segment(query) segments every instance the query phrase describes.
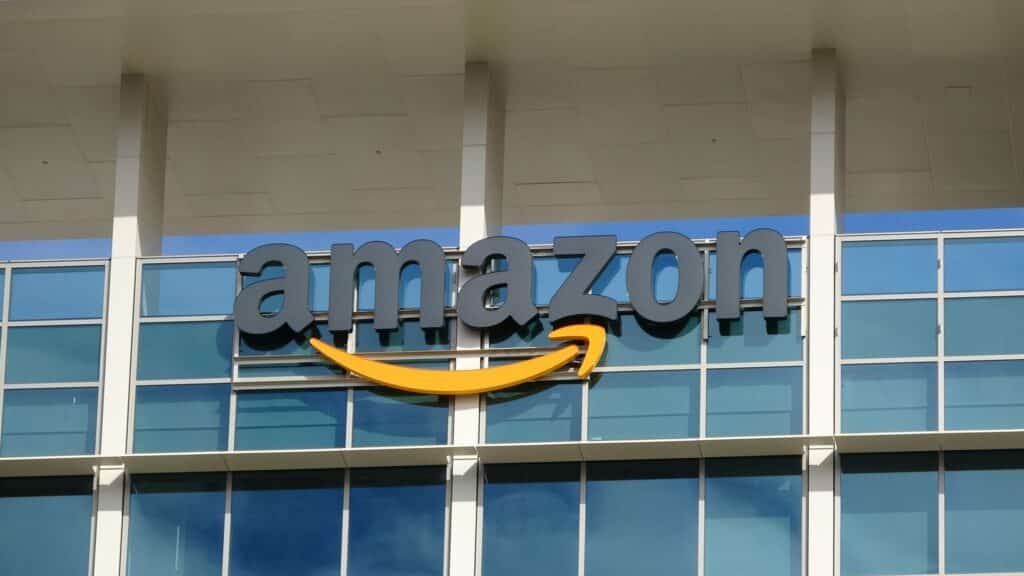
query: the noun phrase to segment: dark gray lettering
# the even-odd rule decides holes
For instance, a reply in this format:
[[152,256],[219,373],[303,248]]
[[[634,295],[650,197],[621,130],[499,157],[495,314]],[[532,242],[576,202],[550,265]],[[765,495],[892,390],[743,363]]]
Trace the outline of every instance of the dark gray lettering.
[[[697,305],[703,291],[704,274],[701,256],[692,241],[686,236],[672,232],[661,232],[645,237],[632,252],[627,269],[627,288],[633,308],[639,316],[651,322],[662,324],[678,321],[687,316]],[[655,258],[661,253],[672,253],[678,262],[679,275],[678,291],[670,302],[660,302],[655,298],[652,275]]]
[[[498,236],[477,241],[466,250],[462,258],[462,268],[473,271],[480,270],[496,258],[503,258],[507,264],[507,270],[485,272],[468,280],[460,289],[457,305],[458,315],[462,322],[473,328],[487,328],[495,326],[510,318],[520,325],[526,325],[538,312],[532,301],[533,272],[532,267],[532,256],[527,245],[520,240],[508,237]],[[505,300],[498,308],[487,307],[486,299],[495,289],[505,286],[507,292]]]
[[549,316],[552,322],[570,317],[593,316],[614,320],[618,318],[617,303],[613,299],[606,296],[590,294],[589,290],[615,254],[616,240],[615,235],[595,236],[559,237],[554,240],[554,253],[558,256],[581,256],[582,259],[551,299]]
[[[254,335],[270,334],[286,326],[294,332],[300,332],[309,326],[314,319],[308,308],[309,278],[308,258],[302,250],[292,245],[284,244],[267,244],[250,251],[239,261],[238,270],[243,277],[260,275],[266,266],[277,264],[285,268],[282,277],[255,282],[243,288],[236,298],[234,306],[234,317],[236,325],[241,332]],[[276,294],[283,294],[283,301],[280,311],[273,315],[266,315],[260,312],[260,306],[265,299]]]
[[752,231],[740,240],[739,232],[720,232],[717,236],[717,276],[716,315],[719,320],[731,320],[740,318],[740,285],[742,259],[752,251],[761,254],[764,269],[763,306],[764,317],[770,319],[786,318],[788,314],[787,304],[788,260],[784,238],[775,230],[762,228]]

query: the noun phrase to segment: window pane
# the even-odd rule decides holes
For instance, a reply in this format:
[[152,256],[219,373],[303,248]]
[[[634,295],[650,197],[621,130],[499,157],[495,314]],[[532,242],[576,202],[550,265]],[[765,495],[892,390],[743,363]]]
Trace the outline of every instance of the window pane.
[[709,319],[708,361],[713,363],[732,362],[792,361],[802,359],[803,339],[801,335],[800,309],[790,309],[788,319],[765,319],[762,310],[743,310],[740,320],[718,321],[716,313],[711,313]]
[[446,444],[448,436],[448,398],[439,396],[411,394],[384,388],[375,387],[354,389],[353,446],[358,447],[402,445],[425,445]]
[[926,293],[932,293],[937,291],[938,260],[936,240],[894,240],[890,241],[842,242],[842,295]]
[[91,477],[55,477],[51,478],[0,478],[0,555],[0,561],[4,574],[15,576],[86,576],[90,574],[90,539],[93,505]]
[[[329,270],[328,265],[309,265],[309,284],[307,298],[307,303],[312,311],[326,311],[329,303]],[[259,276],[243,276],[242,281],[243,288],[257,282],[283,277],[284,268],[278,265],[270,265],[265,267]],[[267,297],[260,303],[260,311],[269,314],[278,313],[284,300],[284,294],[275,294]]]
[[[755,252],[744,258],[741,264],[740,281],[740,294],[742,299],[755,299],[763,297],[764,279],[764,272],[763,259],[760,254]],[[787,296],[800,296],[802,266],[800,249],[787,249],[788,270],[787,283]],[[708,279],[707,300],[715,300],[717,293],[717,252],[711,252],[708,267]]]
[[101,341],[102,327],[98,325],[71,325],[65,326],[11,327],[8,332],[7,366],[5,380],[9,384],[25,384],[71,382],[98,382],[100,369]]
[[[626,278],[629,256],[624,254],[616,254],[597,278],[591,290],[592,293],[606,296],[615,300],[620,303],[628,303],[629,299],[626,282]],[[671,274],[666,274],[664,270],[670,266],[674,269],[675,260],[667,255],[662,255],[655,259],[655,267],[660,273],[656,272],[655,283],[655,297],[667,299],[674,295],[676,287],[672,286],[669,293],[669,282]],[[673,277],[672,282],[676,282]]]
[[935,356],[937,348],[937,316],[935,300],[904,300],[900,301],[869,301],[843,302],[841,306],[842,358],[869,358]]
[[696,437],[699,433],[699,403],[700,373],[696,370],[684,371],[654,371],[609,373],[596,373],[591,376],[589,399],[589,415],[588,432],[590,440],[615,440]]
[[799,367],[777,367],[771,368],[714,369],[707,372],[707,436],[743,436],[800,434],[802,430],[803,369]]
[[944,243],[944,289],[950,291],[1018,290],[1024,289],[1024,268],[1016,264],[1024,260],[1024,238],[1018,237],[997,238],[946,239]]
[[842,431],[850,433],[920,431],[937,429],[938,400],[937,366],[933,363],[914,364],[868,365],[848,365],[842,367]]
[[423,330],[417,320],[400,321],[398,330],[377,332],[374,328],[372,322],[362,322],[356,324],[356,346],[357,352],[387,352],[437,350],[446,350],[451,348],[451,334],[452,322],[447,320],[444,328]]
[[0,441],[0,456],[41,456],[91,454],[95,453],[98,393],[97,388],[62,388],[58,389],[23,389],[5,390],[3,400],[3,432]]
[[742,574],[757,574],[761,576],[799,576],[801,572],[801,526],[802,504],[801,457],[732,459],[709,459],[706,464],[705,505],[705,576],[734,576]]
[[580,493],[580,468],[578,464],[513,464],[509,465],[489,465],[484,468],[482,572],[483,576],[520,576],[525,574],[548,575],[572,575],[577,573]]
[[945,364],[945,428],[951,430],[984,429],[1009,429],[1024,428],[1024,361],[995,361],[991,362],[949,362]]
[[225,505],[225,476],[221,474],[168,474],[164,475],[137,475],[132,478],[131,490],[127,569],[128,576],[221,576]]
[[105,298],[104,290],[105,272],[102,266],[75,267],[17,268],[12,271],[10,313],[10,320],[88,319],[102,317]]
[[945,352],[949,355],[1013,354],[1024,353],[1024,339],[1020,338],[1018,323],[1019,319],[1024,318],[1024,297],[1011,297],[1007,298],[981,298],[949,299],[945,300]]
[[193,385],[143,386],[136,387],[136,401],[134,421],[135,429],[133,445],[133,451],[137,453],[209,451],[227,450],[227,432],[231,384]]
[[505,323],[489,330],[489,348],[541,347],[555,345],[547,337],[552,328],[550,321],[545,317],[536,317],[524,326],[518,326],[512,323]]
[[886,455],[843,455],[841,462],[841,572],[843,576],[863,576],[938,573],[938,463],[936,454],[890,454]]
[[580,440],[581,427],[582,384],[578,382],[555,383],[550,381],[523,384],[509,389],[488,393],[486,397],[486,442],[491,443],[573,441]]
[[330,302],[330,287],[329,282],[330,266],[326,264],[310,265],[310,307],[312,311],[320,312],[324,312],[328,311]]
[[345,427],[347,390],[340,389],[326,390],[286,390],[239,392],[237,396],[235,450],[259,450],[329,448],[345,446]]
[[1024,528],[1024,452],[1018,451],[993,452],[947,453],[945,460],[946,566],[947,573],[1015,573],[1024,571],[1024,548],[1019,544]]
[[[399,282],[399,309],[419,309],[421,304],[422,276],[421,268],[417,265],[407,265],[400,271]],[[375,282],[376,270],[371,266],[364,265],[359,267],[357,275],[358,283],[358,310],[373,310],[375,306]],[[446,261],[444,279],[444,302],[446,306],[452,305],[452,279],[455,266],[454,262]]]
[[316,356],[317,353],[308,340],[315,337],[344,350],[347,345],[348,334],[341,332],[336,333],[328,331],[326,322],[318,322],[300,334],[292,334],[285,332],[279,332],[263,335],[240,334],[239,343],[239,356],[248,356],[284,355],[293,356]]
[[324,364],[319,362],[288,363],[286,364],[239,366],[238,378],[274,378],[297,377],[334,377],[338,378],[344,376],[344,370],[337,366]]
[[143,316],[174,316],[231,314],[233,310],[237,274],[235,262],[220,262],[219,263],[147,264],[143,266],[142,280],[143,286],[141,306]]
[[444,467],[421,468],[367,469],[353,470],[351,474],[348,576],[441,576],[444,572],[444,551],[446,488],[446,471]]
[[618,321],[610,324],[607,345],[601,365],[606,366],[686,364],[699,362],[701,330],[699,314],[692,314],[684,321],[667,325],[659,325],[647,323],[633,314],[621,314]]
[[139,337],[137,367],[137,379],[142,380],[173,379],[226,378],[231,376],[232,348],[232,323],[228,321],[216,322],[148,323],[139,325]]
[[235,473],[231,503],[230,576],[279,576],[289,574],[308,576],[337,576],[340,570],[341,522],[343,506],[343,473],[337,471]]
[[696,575],[697,565],[698,486],[697,465],[692,461],[623,462],[590,463],[587,470],[585,571],[588,576],[620,576],[626,574],[641,574],[645,576],[681,576]]

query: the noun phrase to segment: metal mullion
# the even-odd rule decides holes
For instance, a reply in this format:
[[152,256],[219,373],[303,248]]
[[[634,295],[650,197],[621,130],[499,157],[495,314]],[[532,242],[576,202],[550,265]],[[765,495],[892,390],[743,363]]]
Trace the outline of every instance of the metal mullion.
[[453,504],[454,462],[454,457],[450,456],[447,459],[445,475],[445,503],[444,526],[443,549],[443,565],[442,574],[448,576],[450,569],[451,554],[450,550],[451,544],[451,531]]
[[139,387],[152,386],[177,385],[194,385],[231,384],[231,379],[227,377],[219,378],[193,379],[163,379],[139,381],[134,384]]
[[237,418],[237,400],[238,392],[236,388],[232,386],[229,394],[228,437],[227,449],[229,452],[235,450],[235,430]]
[[802,458],[802,468],[801,473],[802,483],[801,506],[801,544],[800,548],[801,552],[801,576],[808,576],[808,546],[805,544],[809,541],[808,534],[809,512],[809,495],[810,461],[809,452],[805,446]]
[[941,433],[945,428],[945,379],[944,370],[945,348],[945,318],[944,307],[945,301],[944,274],[944,238],[941,234],[937,240],[937,261],[936,265],[937,285],[937,324],[936,329],[937,359],[937,428]]
[[482,574],[482,557],[484,530],[484,498],[486,465],[478,460],[476,465],[477,469],[476,519],[475,565],[474,574],[478,576]]
[[786,361],[743,362],[721,362],[713,363],[709,362],[705,364],[711,369],[740,369],[763,368],[794,367],[800,367],[804,365],[803,360],[788,360]]
[[64,326],[92,326],[104,324],[104,317],[99,318],[79,319],[64,319],[42,320],[18,320],[9,322],[9,326],[14,327],[41,327]]
[[[6,387],[6,365],[8,342],[8,321],[10,310],[10,304],[11,280],[12,272],[9,265],[3,265],[4,275],[2,298],[2,318],[0,318],[0,430],[2,430],[4,406],[4,391]],[[0,447],[2,447],[2,435],[0,435]]]
[[585,576],[586,533],[586,507],[587,485],[587,462],[580,462],[579,510],[578,531],[578,576]]
[[934,300],[938,298],[938,292],[930,292],[926,293],[904,293],[882,294],[845,295],[839,296],[840,302],[871,302],[894,301],[917,300]]
[[348,544],[350,537],[350,498],[351,476],[351,469],[347,468],[344,471],[343,500],[341,519],[341,538],[340,561],[339,572],[340,576],[346,576],[348,572]]
[[1007,229],[994,229],[972,230],[955,230],[941,233],[946,237],[959,239],[962,238],[982,238],[1015,237],[1024,236],[1024,229],[1020,228],[1009,228]]
[[833,525],[833,572],[834,576],[840,576],[841,560],[841,514],[842,510],[841,505],[841,463],[842,455],[837,451],[833,451]]
[[10,384],[6,385],[7,390],[30,389],[37,389],[35,390],[46,389],[89,388],[97,388],[101,387],[101,382],[95,381],[87,382],[65,382],[17,384]]
[[580,441],[589,441],[589,401],[591,382],[590,376],[581,380],[579,385],[582,385],[581,396],[581,405],[580,410],[581,418]]
[[207,315],[185,316],[154,316],[140,317],[139,322],[143,324],[150,323],[180,323],[228,321],[233,320],[232,314],[225,315]]
[[82,259],[28,260],[8,261],[3,265],[11,269],[22,268],[62,268],[92,266],[98,266],[109,261],[109,258],[84,258]]
[[697,522],[697,576],[703,576],[705,564],[705,522],[706,500],[706,459],[700,458],[698,462],[698,499]]
[[130,507],[131,503],[132,474],[125,469],[124,475],[122,511],[123,509],[123,522],[120,547],[121,552],[120,557],[119,575],[125,575],[127,572],[128,550],[129,535],[131,518],[131,511]]
[[976,355],[954,356],[944,356],[943,361],[955,363],[960,362],[990,361],[1024,360],[1024,354],[1007,354],[1003,355],[993,354],[988,355]]
[[699,375],[698,408],[699,412],[698,417],[698,438],[706,438],[707,422],[708,392],[708,360],[709,329],[710,313],[707,309],[701,312],[701,329],[702,333],[699,348]]
[[934,239],[939,236],[939,232],[935,231],[924,231],[920,232],[882,232],[860,233],[849,233],[837,234],[837,236],[849,241],[856,241],[860,242],[871,241],[900,240],[929,239]]
[[[837,235],[835,240],[834,257],[834,286],[833,329],[832,333],[833,343],[833,434],[842,430],[842,356],[841,337],[842,308],[841,304],[842,288],[842,252],[843,238]],[[805,360],[810,366],[810,359],[805,356]]]
[[353,445],[354,421],[354,388],[349,386],[346,396],[346,419],[345,448],[351,448]]
[[93,466],[92,496],[90,526],[88,573],[91,576],[95,576],[95,560],[98,517],[99,505],[99,492],[100,470],[101,466]]
[[239,254],[222,254],[218,255],[212,255],[176,256],[172,255],[154,256],[147,256],[138,258],[141,264],[172,264],[217,263],[226,263],[237,264],[239,258]]
[[142,280],[143,263],[141,259],[135,259],[135,284],[132,320],[132,333],[131,338],[128,410],[128,418],[126,434],[127,438],[127,453],[134,453],[134,438],[136,407],[136,394],[138,385],[137,376],[137,370],[140,327],[141,323],[142,295],[143,291]]
[[897,364],[920,363],[933,363],[938,361],[938,356],[923,356],[919,357],[864,358],[848,359],[843,359],[839,361],[842,366],[853,365]]
[[949,292],[944,294],[944,298],[955,299],[986,298],[1001,298],[1020,297],[1024,296],[1024,290],[995,290],[993,291],[977,291]]
[[945,500],[945,452],[940,450],[938,454],[938,541],[937,551],[938,557],[938,574],[942,576],[946,574],[945,542],[946,527]]
[[596,367],[591,371],[594,373],[605,373],[612,372],[616,373],[625,372],[637,372],[670,371],[695,370],[701,369],[701,362],[698,363],[649,365],[611,366]]
[[230,560],[230,549],[231,527],[232,510],[233,480],[234,473],[230,472],[226,472],[225,493],[225,507],[222,550],[222,576],[229,576]]
[[120,425],[120,423],[109,423],[103,418],[105,401],[105,386],[107,345],[107,322],[109,314],[110,274],[110,260],[106,260],[103,266],[104,274],[104,289],[100,322],[101,329],[100,338],[100,354],[98,370],[97,410],[96,417],[97,423],[94,441],[94,453],[102,450],[102,430],[105,425]]

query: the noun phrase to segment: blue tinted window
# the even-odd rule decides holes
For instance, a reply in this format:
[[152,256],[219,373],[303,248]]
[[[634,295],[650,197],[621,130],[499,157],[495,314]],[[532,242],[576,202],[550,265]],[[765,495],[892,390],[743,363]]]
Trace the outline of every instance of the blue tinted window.
[[[3,303],[5,296],[4,289],[0,289],[0,319],[4,318],[3,317],[3,312],[4,308]],[[5,279],[6,271],[0,268],[0,287],[5,286]]]
[[230,384],[152,386],[138,386],[135,391],[136,399],[134,422],[135,427],[133,451],[137,453],[211,451],[226,450],[230,392]]
[[618,322],[612,322],[609,328],[606,350],[602,362],[605,366],[688,364],[699,362],[701,330],[699,314],[692,314],[683,321],[666,325],[658,325],[649,323],[632,314],[620,314]]
[[444,572],[444,540],[445,530],[446,472],[444,467],[421,468],[368,469],[351,471],[350,516],[348,551],[348,576],[441,576]]
[[945,367],[945,428],[951,430],[980,429],[1007,429],[1024,428],[1024,361],[995,361],[991,362],[946,362]]
[[270,364],[265,364],[245,366],[239,366],[238,378],[275,378],[298,377],[344,377],[344,370],[335,365],[330,365],[318,362]]
[[756,574],[764,576],[799,576],[801,572],[801,544],[802,490],[800,457],[776,457],[778,458],[712,459],[707,461],[705,491],[705,576],[734,576],[742,574]]
[[589,415],[588,432],[590,440],[613,440],[693,437],[699,435],[699,401],[700,375],[698,370],[684,371],[652,371],[611,373],[605,372],[592,374],[589,397]]
[[343,473],[338,471],[235,473],[231,503],[230,576],[281,576],[286,574],[319,576],[336,575],[340,572],[341,523],[343,503]]
[[[534,258],[535,282],[534,294],[536,303],[547,305],[564,280],[579,262],[579,258],[558,258],[559,262],[556,266],[552,257]],[[617,254],[611,259],[595,281],[589,292],[609,297],[620,303],[629,303],[629,299],[626,280],[629,256],[625,254]],[[662,302],[673,299],[678,289],[679,270],[675,257],[670,254],[660,254],[655,258],[651,273],[651,280],[655,297]],[[697,272],[703,274],[702,269]]]
[[[398,301],[400,309],[419,309],[421,304],[422,278],[421,268],[417,265],[407,265],[401,270],[399,278],[399,296]],[[375,280],[376,272],[373,267],[364,265],[358,269],[358,310],[373,310],[375,306]],[[444,279],[444,303],[449,306],[452,304],[452,283],[454,268],[454,264],[446,261]],[[318,298],[314,298],[315,303]],[[326,306],[322,309],[326,310]]]
[[348,334],[341,332],[335,333],[328,331],[326,322],[318,322],[299,334],[279,332],[263,335],[240,334],[239,343],[239,356],[265,356],[269,355],[278,356],[284,355],[293,356],[314,356],[318,354],[309,342],[311,338],[318,338],[332,345],[346,350]]
[[232,357],[232,323],[228,321],[216,322],[147,323],[139,325],[139,336],[137,366],[137,379],[142,380],[217,378],[230,378]]
[[947,453],[945,460],[945,545],[947,573],[1018,573],[1024,571],[1024,548],[1020,544],[1020,537],[1024,530],[1024,454],[1018,451],[993,452]]
[[842,358],[870,358],[935,356],[937,348],[937,313],[935,300],[903,300],[899,301],[862,301],[842,303]]
[[37,456],[91,454],[95,452],[98,388],[31,389],[5,390],[3,400],[3,431],[0,440],[0,456]]
[[937,429],[938,400],[937,367],[933,362],[912,364],[868,365],[848,365],[842,367],[842,413],[841,417],[842,431],[850,433],[920,431]]
[[938,572],[938,487],[937,456],[933,454],[891,454],[887,455],[843,455],[841,462],[841,575],[846,576],[870,576],[884,574],[925,574]]
[[4,574],[23,576],[86,576],[90,574],[90,539],[93,505],[91,477],[48,478],[0,478],[0,551],[0,560]]
[[520,576],[525,574],[548,575],[571,575],[577,573],[580,493],[580,469],[578,464],[513,464],[509,465],[489,465],[484,468],[482,572],[483,576]]
[[128,576],[221,576],[222,563],[225,502],[225,476],[220,474],[133,475],[131,487],[127,569]]
[[[742,299],[755,299],[763,297],[764,279],[764,270],[763,259],[759,253],[754,252],[745,257],[741,263],[740,282],[740,294]],[[800,296],[802,267],[800,249],[788,249],[787,254],[788,269],[787,284],[787,295],[796,297]],[[717,252],[711,252],[708,266],[709,270],[707,296],[707,300],[715,300],[717,293]]]
[[842,295],[923,293],[931,293],[937,290],[938,261],[936,240],[894,240],[890,241],[848,242],[842,243]]
[[521,327],[508,322],[488,330],[490,348],[542,347],[555,345],[546,337],[552,329],[550,321],[545,317],[537,317]]
[[589,576],[620,576],[624,574],[635,574],[647,576],[696,576],[697,568],[698,484],[696,463],[691,461],[653,461],[649,462],[616,462],[587,464],[585,573]]
[[800,310],[791,308],[786,319],[765,319],[762,310],[744,310],[739,320],[719,321],[716,314],[712,313],[709,318],[708,361],[713,363],[728,362],[797,361],[802,358],[803,339],[801,333]]
[[237,274],[234,262],[215,263],[147,264],[143,266],[141,311],[143,316],[174,316],[231,314],[233,310]]
[[520,385],[513,388],[486,394],[486,442],[491,443],[571,441],[580,440],[582,384],[578,382],[559,383],[551,382],[537,382]]
[[105,280],[105,269],[99,266],[77,267],[19,268],[12,270],[10,312],[10,320],[88,319],[102,317],[105,298],[104,288]]
[[354,392],[353,435],[352,445],[356,447],[402,445],[423,445],[446,444],[448,436],[448,399],[444,397],[412,394],[381,388],[358,388]]
[[235,449],[242,450],[344,447],[347,390],[312,390],[250,391],[237,393],[236,414]]
[[799,367],[773,367],[765,368],[714,369],[707,372],[707,436],[742,436],[800,434],[802,430],[803,369]]
[[1019,237],[1011,238],[998,238],[948,239],[944,241],[944,289],[950,291],[1019,290],[1024,288],[1024,268],[1017,264],[1024,261],[1024,238]]
[[[329,303],[329,266],[325,264],[309,265],[309,284],[307,298],[307,303],[312,311],[327,311]],[[269,265],[264,268],[259,276],[243,276],[242,281],[243,288],[257,282],[283,277],[284,273],[284,268],[278,265]],[[279,311],[284,300],[284,294],[274,294],[264,298],[260,305],[260,310],[265,313],[275,313]]]
[[26,384],[68,382],[95,382],[99,381],[102,327],[98,325],[72,325],[60,326],[10,327],[8,333],[7,365],[5,379],[7,384]]
[[356,347],[358,352],[386,352],[436,350],[446,350],[451,348],[452,321],[447,321],[445,326],[440,329],[422,329],[419,322],[415,320],[400,321],[397,331],[378,331],[373,328],[372,322],[362,322],[356,324]]
[[945,353],[949,355],[1013,354],[1024,353],[1024,338],[1020,337],[1018,321],[1024,317],[1024,297],[1011,297],[1007,298],[983,298],[945,299]]

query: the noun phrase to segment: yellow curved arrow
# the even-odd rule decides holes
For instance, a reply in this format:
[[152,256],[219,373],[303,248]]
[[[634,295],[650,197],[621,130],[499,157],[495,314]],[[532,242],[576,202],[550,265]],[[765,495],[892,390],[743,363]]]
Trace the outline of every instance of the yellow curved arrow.
[[[583,351],[579,344],[570,344],[541,356],[507,365],[484,369],[452,371],[421,369],[382,362],[350,354],[313,337],[310,342],[314,348],[324,356],[344,368],[372,382],[389,387],[415,393],[446,395],[476,394],[498,390],[542,378],[570,362]],[[551,341],[585,341],[587,345],[585,355],[577,372],[580,378],[588,376],[603,354],[606,341],[606,333],[603,327],[586,324],[576,324],[554,330],[548,336]]]

